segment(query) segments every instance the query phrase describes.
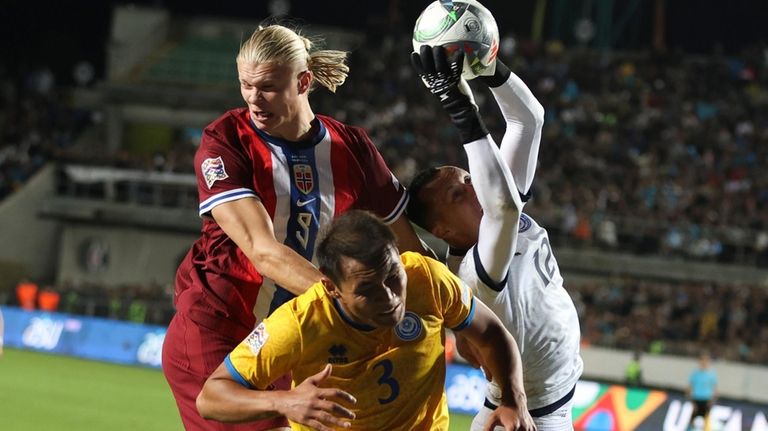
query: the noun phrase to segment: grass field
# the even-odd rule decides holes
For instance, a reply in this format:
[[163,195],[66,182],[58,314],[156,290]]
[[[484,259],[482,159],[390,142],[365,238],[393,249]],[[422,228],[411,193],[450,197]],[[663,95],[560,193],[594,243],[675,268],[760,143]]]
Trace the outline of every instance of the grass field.
[[[163,376],[159,370],[125,366],[6,348],[4,354],[0,359],[0,429],[18,431],[59,430],[123,430],[164,431],[183,430],[174,402]],[[452,414],[450,431],[468,430],[472,417]]]

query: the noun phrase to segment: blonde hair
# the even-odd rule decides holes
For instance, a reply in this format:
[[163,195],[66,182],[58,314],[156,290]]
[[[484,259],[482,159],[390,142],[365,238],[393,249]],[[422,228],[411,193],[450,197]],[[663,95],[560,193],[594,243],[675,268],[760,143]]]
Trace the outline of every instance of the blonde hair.
[[265,27],[260,26],[241,46],[236,59],[238,64],[252,64],[273,63],[283,65],[295,65],[306,68],[311,71],[314,77],[312,90],[315,82],[325,87],[332,92],[335,92],[337,87],[344,83],[348,74],[349,68],[345,63],[348,54],[344,51],[328,50],[319,50],[312,52],[313,42],[307,38],[286,27],[279,25],[270,25]]

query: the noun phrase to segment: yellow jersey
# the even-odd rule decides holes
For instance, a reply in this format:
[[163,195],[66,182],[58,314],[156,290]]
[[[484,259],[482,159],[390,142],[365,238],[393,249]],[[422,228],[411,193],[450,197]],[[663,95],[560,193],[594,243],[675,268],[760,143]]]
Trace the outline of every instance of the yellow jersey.
[[[407,276],[406,315],[394,328],[374,328],[353,323],[332,297],[328,296],[321,283],[315,284],[306,292],[283,305],[261,323],[224,360],[232,377],[248,388],[266,389],[274,380],[291,371],[293,387],[320,371],[329,363],[333,365],[331,376],[323,382],[323,386],[342,389],[357,398],[357,404],[350,408],[357,416],[352,422],[352,430],[447,430],[449,419],[444,385],[446,364],[444,359],[445,327],[459,330],[470,324],[474,311],[474,300],[468,288],[441,263],[416,253],[407,252],[400,255]],[[292,429],[304,431],[309,428],[291,422]]]

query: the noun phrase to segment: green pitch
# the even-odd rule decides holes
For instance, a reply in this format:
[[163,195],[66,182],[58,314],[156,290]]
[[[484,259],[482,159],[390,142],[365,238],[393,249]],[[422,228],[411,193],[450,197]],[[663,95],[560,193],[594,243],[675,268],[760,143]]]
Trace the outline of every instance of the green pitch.
[[[0,360],[0,416],[3,430],[26,431],[49,429],[62,431],[107,429],[113,431],[125,430],[164,431],[183,430],[174,402],[163,376],[159,370],[110,364],[7,348]],[[452,414],[450,431],[468,431],[471,417]]]

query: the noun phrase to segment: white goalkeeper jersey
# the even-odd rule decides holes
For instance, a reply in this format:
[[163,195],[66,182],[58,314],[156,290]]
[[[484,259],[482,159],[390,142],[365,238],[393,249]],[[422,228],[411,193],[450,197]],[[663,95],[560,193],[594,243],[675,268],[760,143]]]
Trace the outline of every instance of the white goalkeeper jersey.
[[[513,73],[504,85],[491,89],[506,121],[507,129],[499,149],[490,136],[465,145],[473,186],[483,211],[477,244],[470,249],[461,261],[457,274],[472,288],[475,295],[494,311],[517,341],[522,358],[524,381],[529,410],[547,407],[569,395],[582,373],[583,363],[579,353],[580,333],[578,316],[573,302],[563,286],[563,280],[546,231],[522,211],[524,198],[531,185],[536,165],[543,120],[543,109],[525,84]],[[489,399],[498,405],[497,392],[491,384],[488,393]]]
[[582,373],[583,365],[579,352],[580,340],[579,319],[573,302],[563,286],[563,280],[545,230],[527,215],[521,214],[515,251],[505,280],[500,285],[490,286],[481,279],[485,271],[474,246],[462,260],[458,273],[459,277],[471,286],[476,296],[494,311],[517,341],[522,357],[524,384],[530,410],[547,406],[561,399],[573,389]]

